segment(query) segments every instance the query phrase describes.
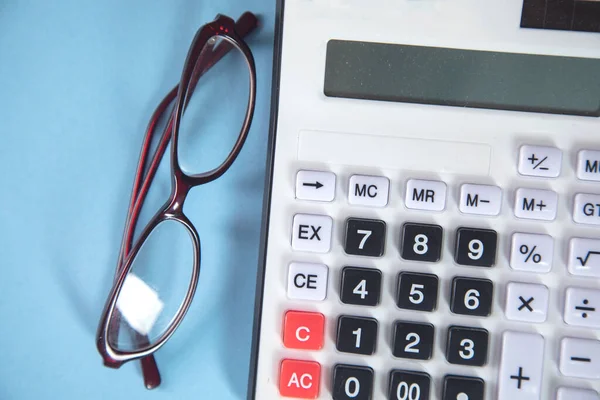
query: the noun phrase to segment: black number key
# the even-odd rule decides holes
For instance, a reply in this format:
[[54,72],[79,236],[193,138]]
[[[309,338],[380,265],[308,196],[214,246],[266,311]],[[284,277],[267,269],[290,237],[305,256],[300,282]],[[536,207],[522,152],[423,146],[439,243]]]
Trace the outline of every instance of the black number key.
[[373,318],[344,316],[340,316],[338,320],[336,346],[338,351],[343,352],[367,355],[371,355],[375,352],[378,327],[377,321]]
[[411,322],[396,322],[395,327],[393,347],[393,354],[395,357],[404,358],[426,360],[430,359],[432,355],[434,336],[434,326],[430,324],[417,323]]
[[452,313],[477,316],[489,316],[491,312],[493,293],[493,284],[490,280],[459,277],[455,277],[453,280],[450,305]]
[[346,254],[365,256],[379,257],[384,254],[386,225],[384,221],[378,220],[363,219],[353,218],[349,218],[346,222],[345,249]]
[[379,302],[380,298],[382,274],[379,270],[374,269],[351,267],[345,267],[342,272],[342,279],[340,296],[343,303],[350,304],[372,306],[376,306]]
[[373,384],[373,371],[371,368],[358,366],[340,364],[335,366],[334,370],[333,385],[333,400],[369,400],[372,398]]
[[432,262],[436,262],[440,260],[442,245],[443,229],[437,225],[410,223],[406,223],[403,227],[401,250],[401,255],[403,259],[410,260]]
[[431,380],[430,376],[426,373],[401,370],[393,370],[390,375],[389,400],[407,400],[411,399],[420,400],[429,400]]
[[484,400],[485,383],[482,379],[474,377],[447,375],[444,379],[443,400]]
[[446,357],[449,363],[473,366],[483,366],[487,362],[488,342],[488,331],[484,329],[454,326],[449,328],[448,333],[446,351]]
[[400,272],[398,279],[398,289],[396,303],[399,308],[423,311],[434,311],[437,305],[438,287],[438,277],[432,274],[428,274],[405,272]]
[[475,266],[490,267],[494,265],[496,260],[497,234],[494,230],[467,228],[462,227],[457,230],[455,252],[455,262],[458,264]]

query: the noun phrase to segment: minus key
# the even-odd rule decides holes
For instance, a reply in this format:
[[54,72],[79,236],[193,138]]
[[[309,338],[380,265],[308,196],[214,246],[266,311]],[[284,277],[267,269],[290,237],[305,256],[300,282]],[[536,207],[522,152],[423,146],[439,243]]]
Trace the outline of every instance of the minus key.
[[591,339],[568,338],[568,337],[561,340],[560,353],[560,361],[559,366],[561,373],[565,376],[588,379],[600,379],[600,341]]

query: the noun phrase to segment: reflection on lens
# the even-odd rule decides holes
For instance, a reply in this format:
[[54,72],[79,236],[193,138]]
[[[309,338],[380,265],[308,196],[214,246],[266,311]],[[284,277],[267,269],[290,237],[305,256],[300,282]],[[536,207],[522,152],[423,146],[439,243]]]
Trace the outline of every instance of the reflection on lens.
[[152,232],[136,256],[117,299],[117,309],[109,325],[108,339],[112,347],[122,351],[135,351],[154,343],[162,337],[171,324],[186,296],[192,277],[194,257],[192,241],[186,229],[181,223],[174,221],[166,221],[160,223]]
[[227,47],[231,49],[223,58],[202,75],[195,89],[181,121],[178,142],[178,156],[181,167],[184,172],[191,175],[204,173],[220,166],[231,152],[240,133],[245,118],[249,103],[250,85],[250,70],[245,55],[233,43],[222,37],[212,37],[201,53],[196,64],[197,68],[203,68],[212,58],[212,53],[218,48]]

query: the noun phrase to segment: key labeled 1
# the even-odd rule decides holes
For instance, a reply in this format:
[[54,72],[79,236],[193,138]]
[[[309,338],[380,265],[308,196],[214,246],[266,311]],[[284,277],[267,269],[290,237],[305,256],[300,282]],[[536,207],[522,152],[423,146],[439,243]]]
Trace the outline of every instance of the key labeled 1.
[[541,273],[545,273],[550,271],[552,267],[554,248],[554,241],[552,237],[544,234],[514,233],[512,237],[510,264],[511,268],[515,270]]

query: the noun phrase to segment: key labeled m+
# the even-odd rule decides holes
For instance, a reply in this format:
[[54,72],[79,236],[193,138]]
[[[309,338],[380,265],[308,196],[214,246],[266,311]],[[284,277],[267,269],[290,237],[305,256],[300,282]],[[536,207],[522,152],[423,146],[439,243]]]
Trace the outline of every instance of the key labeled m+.
[[299,214],[295,214],[293,221],[292,246],[294,250],[322,253],[327,253],[330,249],[331,241],[332,221],[331,217],[323,215]]
[[558,198],[557,193],[549,190],[545,190],[521,188],[516,191],[514,212],[516,217],[525,219],[548,220],[554,220],[556,217]]

